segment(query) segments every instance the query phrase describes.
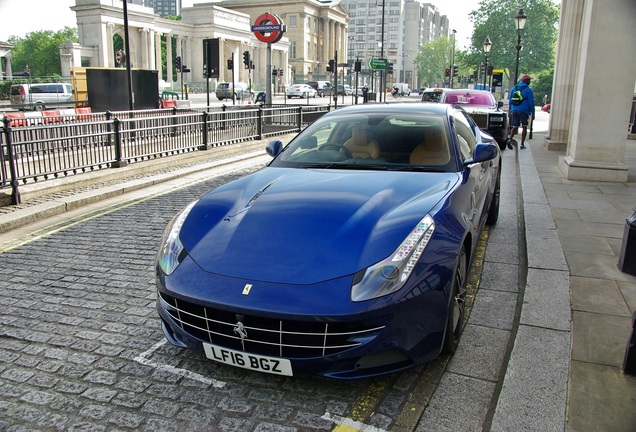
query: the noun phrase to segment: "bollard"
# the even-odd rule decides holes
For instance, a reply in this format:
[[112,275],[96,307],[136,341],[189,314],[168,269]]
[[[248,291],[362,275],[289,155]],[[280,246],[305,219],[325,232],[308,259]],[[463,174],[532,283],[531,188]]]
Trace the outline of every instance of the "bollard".
[[630,217],[626,218],[626,222],[618,267],[623,272],[632,275],[636,275],[636,208],[634,208],[634,212]]
[[628,341],[623,364],[623,373],[631,375],[636,375],[636,311],[634,311],[632,315],[632,330],[631,335]]

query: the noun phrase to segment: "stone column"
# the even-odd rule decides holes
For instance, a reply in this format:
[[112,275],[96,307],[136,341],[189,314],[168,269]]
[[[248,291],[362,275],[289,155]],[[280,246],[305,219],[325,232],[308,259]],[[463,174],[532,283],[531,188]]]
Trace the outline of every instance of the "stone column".
[[157,32],[156,34],[155,32],[155,62],[156,68],[158,71],[158,80],[163,80],[162,67],[162,61],[161,40],[162,34]]
[[[574,65],[576,77],[574,83],[574,96],[572,106],[572,118],[566,156],[559,159],[559,167],[568,180],[577,180],[627,182],[628,177],[628,167],[624,162],[627,139],[628,120],[636,78],[636,64],[632,55],[636,50],[636,31],[617,31],[617,29],[633,29],[634,15],[635,10],[633,0],[613,0],[610,8],[605,0],[577,0],[583,4],[582,25],[580,33],[580,56]],[[602,85],[607,82],[609,69],[612,73],[611,85]]]
[[113,39],[115,24],[113,23],[107,23],[105,29],[105,38],[103,47],[105,48],[103,54],[106,58],[99,62],[99,66],[110,67],[115,67]]
[[169,84],[173,84],[173,71],[174,65],[172,51],[171,35],[168,32],[166,35],[166,54],[167,62],[166,60],[167,70],[167,76],[166,80]]
[[[546,147],[550,150],[565,151],[569,135],[569,127],[572,115],[573,89],[575,78],[577,60],[580,52],[580,33],[582,16],[583,2],[576,0],[562,0],[561,7],[561,16],[559,29],[558,42],[551,103],[551,111],[548,132],[545,142]],[[535,95],[535,100],[541,100],[542,95]]]
[[141,44],[140,42],[141,54],[141,68],[145,69],[149,69],[149,57],[148,44],[149,28],[139,28],[138,31],[140,34]]
[[147,49],[148,53],[149,61],[148,65],[149,69],[154,70],[156,69],[155,53],[155,34],[154,30],[149,30],[148,38],[148,42]]
[[323,49],[323,57],[320,63],[320,67],[314,73],[322,74],[326,73],[326,69],[328,62],[332,55],[332,52],[330,52],[331,32],[330,25],[331,27],[331,20],[325,18],[324,26]]
[[191,49],[191,44],[192,38],[191,36],[187,36],[184,40],[183,56],[182,59],[184,58],[186,63],[185,62],[186,66],[192,70],[193,66],[193,57]]
[[10,51],[5,54],[5,78],[9,80],[10,79],[12,79],[12,68],[11,63],[12,55]]

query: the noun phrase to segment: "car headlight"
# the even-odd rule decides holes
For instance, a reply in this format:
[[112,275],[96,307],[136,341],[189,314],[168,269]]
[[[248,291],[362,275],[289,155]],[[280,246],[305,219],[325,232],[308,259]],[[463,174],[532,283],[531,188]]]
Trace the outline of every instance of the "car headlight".
[[357,273],[354,278],[351,293],[351,301],[364,301],[393,293],[402,287],[409,277],[433,234],[436,227],[431,216],[426,215],[416,226],[395,251],[387,258]]
[[182,254],[184,247],[179,238],[179,234],[185,220],[191,210],[198,201],[196,200],[183,209],[173,220],[166,230],[162,239],[161,246],[157,256],[157,262],[162,271],[169,276],[177,267],[183,258]]

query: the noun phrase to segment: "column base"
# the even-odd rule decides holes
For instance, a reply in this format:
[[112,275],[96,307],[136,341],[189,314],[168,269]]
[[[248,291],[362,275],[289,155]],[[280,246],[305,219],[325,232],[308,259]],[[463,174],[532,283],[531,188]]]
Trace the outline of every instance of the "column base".
[[623,164],[616,164],[575,161],[571,156],[559,157],[558,166],[561,171],[567,180],[578,180],[608,182],[620,182],[624,183],[628,181],[629,167]]
[[560,142],[546,137],[544,140],[544,147],[551,151],[561,151],[565,152],[567,149],[567,142]]

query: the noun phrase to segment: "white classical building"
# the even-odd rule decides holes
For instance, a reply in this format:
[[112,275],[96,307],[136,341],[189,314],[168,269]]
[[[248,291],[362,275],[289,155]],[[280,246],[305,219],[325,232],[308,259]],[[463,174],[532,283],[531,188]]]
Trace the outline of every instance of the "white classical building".
[[11,64],[11,51],[12,45],[5,42],[0,41],[0,68],[2,71],[2,76],[7,79],[11,79],[13,74]]
[[[255,67],[251,81],[265,85],[265,63],[267,44],[258,41],[251,30],[252,19],[249,15],[209,3],[181,9],[181,21],[165,19],[155,14],[151,8],[133,4],[127,4],[130,53],[128,57],[132,68],[159,70],[159,79],[171,83],[177,80],[174,58],[179,56],[183,65],[187,66],[191,71],[186,78],[189,82],[204,82],[203,69],[204,64],[203,43],[205,39],[219,38],[220,44],[220,75],[218,81],[248,81],[248,70],[244,68],[241,60],[243,51],[249,50]],[[72,67],[88,66],[93,67],[118,67],[117,59],[113,41],[115,35],[125,38],[123,4],[121,0],[76,0],[72,10],[76,13],[79,43],[68,43],[61,46],[63,76],[70,76]],[[289,40],[284,38],[272,46],[272,61],[286,72],[288,64]],[[235,66],[232,71],[227,69],[227,61],[233,56]],[[164,77],[161,65],[166,58],[167,71]],[[287,74],[282,77],[285,83],[290,82]]]

